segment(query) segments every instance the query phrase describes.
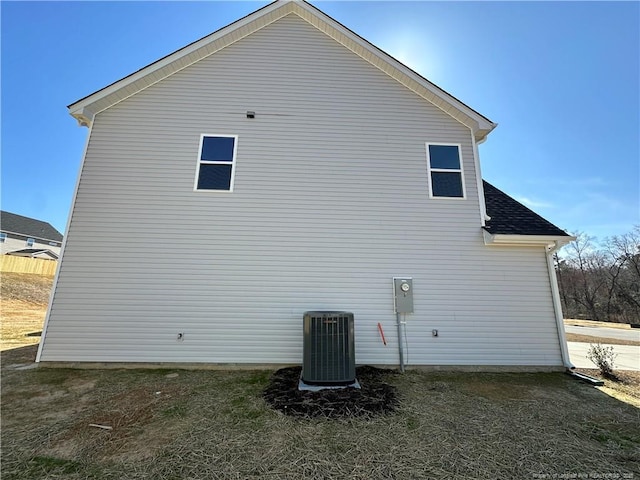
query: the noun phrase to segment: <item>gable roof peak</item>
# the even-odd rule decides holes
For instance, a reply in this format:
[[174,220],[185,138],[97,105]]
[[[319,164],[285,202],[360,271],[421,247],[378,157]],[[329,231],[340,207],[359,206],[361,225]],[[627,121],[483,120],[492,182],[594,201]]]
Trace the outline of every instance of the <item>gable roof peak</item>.
[[477,141],[481,142],[497,125],[485,117],[408,67],[309,3],[303,0],[277,0],[246,16],[188,45],[129,75],[79,100],[68,106],[70,112],[82,126],[90,126],[97,114],[154,84],[234,43],[290,14],[295,14],[345,47],[472,130]]

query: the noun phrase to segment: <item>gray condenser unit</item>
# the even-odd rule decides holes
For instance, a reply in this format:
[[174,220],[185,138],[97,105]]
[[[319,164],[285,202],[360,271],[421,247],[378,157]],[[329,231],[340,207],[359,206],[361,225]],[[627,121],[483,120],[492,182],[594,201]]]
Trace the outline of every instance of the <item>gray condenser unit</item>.
[[355,381],[354,314],[347,312],[323,311],[312,311],[304,313],[304,336],[302,381],[307,384],[328,385],[350,384]]

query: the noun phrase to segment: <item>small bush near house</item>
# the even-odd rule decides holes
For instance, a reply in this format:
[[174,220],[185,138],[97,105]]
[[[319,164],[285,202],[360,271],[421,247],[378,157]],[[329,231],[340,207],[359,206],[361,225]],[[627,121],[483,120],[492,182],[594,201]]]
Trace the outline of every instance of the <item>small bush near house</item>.
[[614,366],[614,361],[617,356],[612,346],[604,346],[600,344],[591,344],[591,346],[587,353],[587,358],[599,368],[601,373],[606,378],[613,379],[617,378],[613,372]]

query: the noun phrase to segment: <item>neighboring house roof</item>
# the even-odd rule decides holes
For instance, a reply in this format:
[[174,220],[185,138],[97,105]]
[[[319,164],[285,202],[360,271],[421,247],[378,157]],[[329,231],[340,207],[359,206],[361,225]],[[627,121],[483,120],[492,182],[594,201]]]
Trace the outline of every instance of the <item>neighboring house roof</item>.
[[477,141],[482,141],[497,125],[476,111],[369,42],[307,2],[294,0],[278,0],[237,21],[174,52],[120,80],[79,100],[68,106],[71,114],[82,125],[90,126],[95,115],[148,87],[226,47],[289,14],[297,15],[362,58],[471,129]]
[[4,211],[0,211],[0,230],[3,232],[12,233],[45,240],[52,241],[62,242],[63,238],[62,234],[56,230],[53,226],[46,222]]
[[523,235],[572,237],[571,236],[497,188],[485,181],[483,183],[487,215],[492,219],[486,222],[485,230],[493,235]]
[[56,260],[59,258],[57,254],[51,250],[45,249],[21,249],[23,250],[18,250],[5,253],[8,255],[26,257],[35,257],[48,256],[52,259]]

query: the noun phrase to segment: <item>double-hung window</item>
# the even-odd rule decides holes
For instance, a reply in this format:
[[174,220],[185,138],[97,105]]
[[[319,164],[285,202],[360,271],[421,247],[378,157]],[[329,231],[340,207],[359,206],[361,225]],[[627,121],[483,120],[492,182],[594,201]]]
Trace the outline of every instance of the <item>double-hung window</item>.
[[26,245],[28,247],[32,247],[34,245],[35,241],[35,239],[33,238],[27,238]]
[[427,143],[427,165],[429,180],[430,197],[458,198],[465,198],[464,178],[462,166],[462,161],[460,145],[433,143]]
[[7,235],[7,234],[3,232],[1,233],[0,234],[0,243],[4,243],[6,241]]
[[210,190],[217,191],[232,191],[235,169],[235,161],[238,137],[229,135],[201,135],[198,159],[198,166],[195,184],[195,190],[200,191]]

